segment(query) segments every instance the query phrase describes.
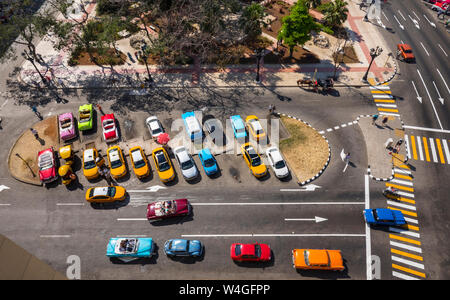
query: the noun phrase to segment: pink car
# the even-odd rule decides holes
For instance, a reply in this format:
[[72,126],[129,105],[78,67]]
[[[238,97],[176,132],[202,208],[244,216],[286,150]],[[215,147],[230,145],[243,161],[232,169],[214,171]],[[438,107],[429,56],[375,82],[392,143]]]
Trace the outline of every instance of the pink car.
[[65,141],[76,137],[76,133],[74,121],[74,117],[72,113],[65,113],[58,116],[59,127],[59,131],[61,139]]

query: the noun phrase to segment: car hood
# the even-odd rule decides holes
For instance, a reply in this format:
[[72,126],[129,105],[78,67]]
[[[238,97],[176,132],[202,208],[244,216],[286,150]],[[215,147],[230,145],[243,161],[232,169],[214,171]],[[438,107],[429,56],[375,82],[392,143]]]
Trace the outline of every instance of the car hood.
[[274,167],[274,171],[276,175],[276,176],[283,177],[288,175],[289,171],[287,167],[282,167],[284,168],[276,169]]
[[198,172],[196,167],[194,166],[186,170],[182,170],[183,176],[185,176],[187,178],[193,178],[197,176]]
[[371,209],[365,209],[364,212],[364,216],[366,220],[366,222],[373,223],[375,222],[375,220]]
[[189,243],[189,252],[201,252],[202,250],[202,245],[200,241],[196,240],[191,240]]
[[56,168],[52,167],[47,169],[39,171],[40,179],[42,181],[44,181],[55,177],[56,175]]

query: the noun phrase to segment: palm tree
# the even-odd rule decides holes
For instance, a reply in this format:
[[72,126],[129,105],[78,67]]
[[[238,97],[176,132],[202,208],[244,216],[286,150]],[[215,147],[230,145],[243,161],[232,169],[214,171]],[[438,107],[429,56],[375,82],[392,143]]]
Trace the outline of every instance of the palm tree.
[[262,32],[262,26],[266,25],[264,21],[265,14],[263,6],[257,3],[252,3],[252,4],[244,8],[241,16],[239,20],[239,24],[241,28],[247,36],[248,40],[255,40],[257,36],[259,36]]
[[323,0],[306,0],[304,1],[307,7],[310,8],[316,8],[321,5],[321,1]]
[[324,16],[323,20],[331,27],[335,27],[340,25],[346,21],[347,20],[348,8],[346,7],[348,3],[342,0],[336,0],[333,2],[331,2],[327,4],[323,11]]

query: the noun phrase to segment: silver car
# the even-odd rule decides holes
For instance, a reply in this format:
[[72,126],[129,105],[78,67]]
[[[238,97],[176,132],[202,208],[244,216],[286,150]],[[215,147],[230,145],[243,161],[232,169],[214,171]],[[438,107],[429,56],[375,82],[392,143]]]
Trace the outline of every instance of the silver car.
[[177,161],[179,165],[183,176],[186,180],[190,180],[195,179],[198,175],[198,171],[193,159],[184,146],[181,146],[174,149],[174,153]]
[[288,176],[289,175],[289,171],[287,165],[282,156],[278,148],[274,147],[271,147],[266,150],[266,155],[268,159],[269,163],[277,178],[283,178]]
[[156,139],[160,134],[164,133],[164,130],[161,123],[156,116],[151,116],[146,119],[146,124],[152,137],[152,138]]

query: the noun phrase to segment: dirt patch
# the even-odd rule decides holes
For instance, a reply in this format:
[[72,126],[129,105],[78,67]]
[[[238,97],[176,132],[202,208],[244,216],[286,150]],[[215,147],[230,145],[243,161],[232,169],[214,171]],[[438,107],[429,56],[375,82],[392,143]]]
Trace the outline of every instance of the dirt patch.
[[[91,55],[97,60],[98,64],[103,65],[120,65],[124,64],[128,57],[123,53],[119,51],[119,57],[114,49],[108,49],[107,54],[102,56],[95,52]],[[90,55],[85,51],[81,51],[78,55],[74,54],[68,63],[73,66],[76,65],[96,65],[91,59]]]
[[37,162],[37,155],[39,151],[52,147],[53,147],[56,152],[59,148],[59,140],[58,131],[57,116],[53,116],[33,125],[33,128],[38,131],[39,139],[38,141],[28,128],[19,138],[11,150],[9,160],[9,170],[12,176],[17,179],[26,182],[36,184],[40,184]]
[[359,60],[357,55],[353,47],[354,46],[346,46],[344,49],[344,51],[340,53],[336,53],[336,51],[333,55],[333,57],[335,64],[336,62],[343,63],[359,63]]
[[281,117],[281,121],[288,131],[291,137],[280,141],[280,148],[291,170],[296,176],[300,183],[313,177],[322,170],[328,159],[329,153],[328,143],[319,133],[301,121],[287,117]]

